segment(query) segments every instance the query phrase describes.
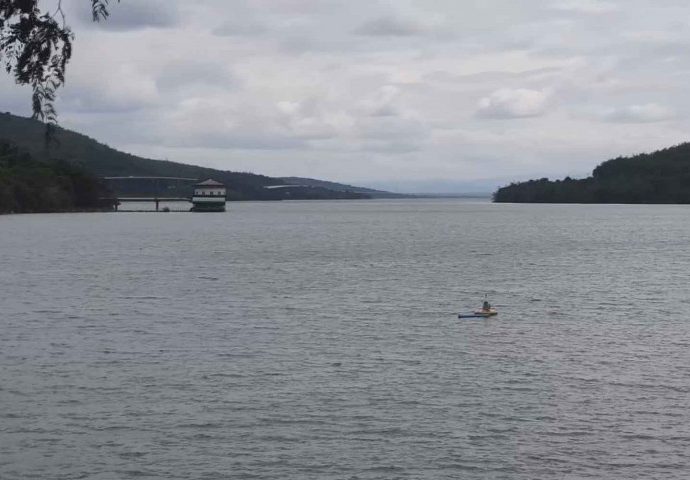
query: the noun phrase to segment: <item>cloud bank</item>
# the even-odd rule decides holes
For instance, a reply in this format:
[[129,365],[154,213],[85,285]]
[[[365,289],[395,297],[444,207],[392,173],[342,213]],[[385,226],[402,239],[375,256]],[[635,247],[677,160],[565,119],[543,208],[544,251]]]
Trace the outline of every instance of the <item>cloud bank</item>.
[[504,88],[496,91],[487,97],[482,98],[479,103],[478,116],[485,118],[495,118],[512,119],[541,116],[545,113],[549,95],[545,92],[527,89],[510,89]]
[[[111,5],[111,19],[93,25],[87,2],[69,2],[64,5],[76,34],[75,51],[58,104],[62,123],[131,153],[234,170],[248,170],[271,175],[295,175],[371,184],[428,184],[429,179],[444,179],[458,183],[489,178],[516,178],[585,174],[608,157],[655,149],[687,140],[690,60],[690,5],[680,1],[626,0],[536,0],[524,3],[507,0],[411,0],[404,2],[377,0],[202,0],[131,0]],[[5,110],[28,114],[30,93],[4,76],[0,80],[0,102]]]

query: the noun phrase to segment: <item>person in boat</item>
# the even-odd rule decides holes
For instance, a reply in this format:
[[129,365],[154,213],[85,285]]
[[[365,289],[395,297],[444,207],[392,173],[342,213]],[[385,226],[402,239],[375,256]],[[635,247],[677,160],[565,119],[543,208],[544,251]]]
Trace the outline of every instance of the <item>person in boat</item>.
[[491,310],[491,306],[487,300],[486,299],[483,303],[482,307],[482,311],[487,312],[488,312]]

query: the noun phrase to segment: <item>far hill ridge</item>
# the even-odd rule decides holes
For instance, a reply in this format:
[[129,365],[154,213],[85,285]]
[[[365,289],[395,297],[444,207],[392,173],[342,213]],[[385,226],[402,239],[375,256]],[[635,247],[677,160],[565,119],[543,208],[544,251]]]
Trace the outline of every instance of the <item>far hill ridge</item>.
[[370,191],[373,195],[367,189],[310,179],[300,179],[298,187],[270,189],[265,187],[286,184],[286,179],[250,173],[227,171],[169,161],[144,158],[119,151],[82,134],[58,126],[54,141],[48,151],[44,142],[45,124],[32,119],[5,113],[0,115],[0,141],[9,142],[39,161],[49,161],[62,160],[79,165],[92,174],[101,177],[109,177],[150,176],[195,178],[200,180],[213,179],[222,183],[228,188],[228,200],[330,199],[364,199],[387,194],[387,192]]

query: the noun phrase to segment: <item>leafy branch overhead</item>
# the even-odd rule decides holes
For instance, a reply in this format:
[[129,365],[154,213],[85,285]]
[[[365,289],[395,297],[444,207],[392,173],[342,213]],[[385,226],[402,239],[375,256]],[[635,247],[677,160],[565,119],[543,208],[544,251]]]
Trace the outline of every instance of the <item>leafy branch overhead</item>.
[[[39,6],[39,0],[0,0],[0,62],[8,74],[13,75],[17,84],[30,86],[33,90],[32,99],[33,117],[50,124],[57,124],[57,115],[54,105],[57,89],[65,83],[65,74],[67,65],[71,57],[74,36],[66,21],[62,6],[62,0],[58,0],[56,11],[44,11]],[[90,0],[94,22],[107,19],[109,0]]]

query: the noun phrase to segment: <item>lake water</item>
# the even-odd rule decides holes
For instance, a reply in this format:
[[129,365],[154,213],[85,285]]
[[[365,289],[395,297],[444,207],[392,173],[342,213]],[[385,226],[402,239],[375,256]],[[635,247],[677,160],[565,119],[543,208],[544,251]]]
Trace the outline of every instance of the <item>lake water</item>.
[[[690,206],[502,205],[454,200],[388,201],[231,203],[226,214],[140,213],[23,215],[0,217],[0,477],[4,479],[387,479],[686,479],[690,477]],[[501,314],[491,320],[458,320],[457,313],[477,308],[487,293]]]

